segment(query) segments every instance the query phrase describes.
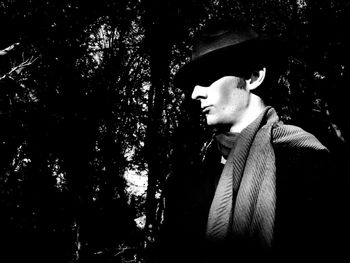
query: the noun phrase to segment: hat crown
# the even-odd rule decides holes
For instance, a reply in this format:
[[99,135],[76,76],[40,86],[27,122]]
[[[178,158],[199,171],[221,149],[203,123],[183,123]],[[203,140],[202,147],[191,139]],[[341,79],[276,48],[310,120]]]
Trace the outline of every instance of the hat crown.
[[251,28],[247,24],[217,23],[216,24],[207,26],[207,27],[200,31],[194,43],[193,47],[192,56],[192,60],[202,56],[220,49],[239,44],[243,43],[250,40],[256,39],[260,36]]
[[182,66],[175,75],[174,82],[176,86],[181,86],[185,89],[199,83],[201,81],[207,81],[225,75],[244,76],[248,76],[252,71],[262,67],[269,67],[269,72],[280,71],[285,63],[288,50],[280,38],[273,38],[257,34],[245,20],[238,21],[234,21],[229,18],[229,20],[212,20],[204,27],[196,33],[192,47],[192,58]]

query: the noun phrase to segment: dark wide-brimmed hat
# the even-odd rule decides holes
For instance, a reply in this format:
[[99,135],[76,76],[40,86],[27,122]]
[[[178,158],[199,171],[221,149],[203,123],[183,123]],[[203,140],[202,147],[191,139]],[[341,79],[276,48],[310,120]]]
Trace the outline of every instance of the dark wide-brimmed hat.
[[191,60],[181,67],[175,76],[174,80],[174,84],[183,89],[198,84],[209,84],[213,81],[225,75],[231,75],[243,77],[252,73],[252,70],[257,69],[262,67],[277,66],[286,53],[282,51],[284,46],[281,39],[264,37],[260,35],[251,28],[248,24],[229,21],[216,21],[210,23],[197,33],[193,46]]

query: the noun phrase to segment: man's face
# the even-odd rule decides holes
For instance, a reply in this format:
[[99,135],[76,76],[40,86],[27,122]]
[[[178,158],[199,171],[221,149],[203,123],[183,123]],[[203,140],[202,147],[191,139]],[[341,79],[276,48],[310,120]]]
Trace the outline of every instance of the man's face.
[[245,80],[241,78],[233,76],[224,76],[211,83],[209,86],[196,85],[192,93],[192,99],[199,100],[201,103],[202,112],[206,115],[207,125],[220,125],[232,127],[238,122],[240,121],[248,105],[249,99],[249,93],[245,88]]

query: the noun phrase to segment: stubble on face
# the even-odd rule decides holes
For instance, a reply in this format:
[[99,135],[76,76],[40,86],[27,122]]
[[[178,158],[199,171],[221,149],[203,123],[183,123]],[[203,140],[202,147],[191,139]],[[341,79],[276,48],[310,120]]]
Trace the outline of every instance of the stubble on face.
[[242,78],[237,77],[233,76],[225,76],[216,81],[210,86],[208,88],[208,101],[203,103],[208,103],[208,102],[212,104],[211,110],[206,113],[207,124],[211,126],[222,127],[226,127],[229,129],[239,121],[246,106],[247,102],[246,81]]

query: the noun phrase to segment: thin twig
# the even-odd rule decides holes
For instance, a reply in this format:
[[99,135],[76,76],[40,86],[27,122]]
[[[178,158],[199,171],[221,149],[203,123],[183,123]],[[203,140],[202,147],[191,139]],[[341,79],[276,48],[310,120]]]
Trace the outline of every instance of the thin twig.
[[18,65],[14,67],[8,72],[4,74],[4,75],[0,77],[0,81],[1,80],[9,76],[14,72],[15,72],[19,73],[22,69],[34,63],[38,58],[37,56],[35,59],[33,55],[32,57],[24,61]]

